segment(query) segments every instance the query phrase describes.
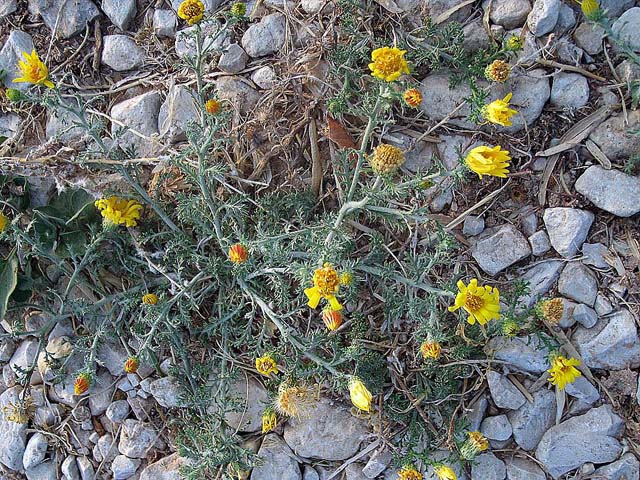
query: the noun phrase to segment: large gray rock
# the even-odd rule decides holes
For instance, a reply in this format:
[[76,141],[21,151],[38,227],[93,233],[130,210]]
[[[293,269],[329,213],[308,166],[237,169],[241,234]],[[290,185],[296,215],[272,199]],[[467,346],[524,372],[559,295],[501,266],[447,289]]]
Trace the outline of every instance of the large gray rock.
[[589,86],[586,78],[580,74],[574,73],[558,72],[553,78],[550,99],[551,104],[561,107],[572,109],[580,108],[586,105],[589,99]]
[[628,217],[640,212],[640,177],[629,175],[614,169],[608,170],[598,166],[591,166],[579,177],[575,184],[575,189],[598,207],[619,217]]
[[601,398],[598,390],[583,376],[578,377],[572,382],[566,385],[565,390],[569,395],[587,404],[593,404]]
[[501,408],[514,410],[520,408],[526,401],[524,396],[513,384],[508,378],[493,370],[487,373],[487,380],[492,398],[497,407]]
[[[11,470],[18,471],[23,470],[23,457],[26,446],[26,434],[27,424],[13,422],[6,419],[6,415],[0,415],[0,438],[4,440],[0,449],[0,462]],[[16,386],[5,390],[0,396],[0,411],[5,408],[11,408],[12,405],[19,405],[20,399],[21,387]]]
[[527,402],[518,410],[509,412],[508,417],[512,427],[515,441],[519,446],[525,450],[533,450],[537,446],[545,432],[553,425],[556,413],[556,402],[554,393],[546,389],[542,389],[533,393],[533,403]]
[[[461,82],[451,89],[449,80],[451,72],[443,70],[437,72],[430,74],[421,82],[419,88],[422,94],[422,101],[419,108],[429,119],[438,122],[446,118],[462,103],[462,99],[469,97],[472,93],[466,82]],[[468,105],[465,105],[449,118],[448,122],[455,125],[468,127],[473,125],[466,119],[470,112]]]
[[588,137],[599,146],[609,159],[614,160],[619,160],[626,162],[628,158],[640,151],[640,136],[632,133],[640,127],[640,110],[629,110],[626,115],[622,113],[612,116],[608,119],[597,126]]
[[547,233],[543,231],[539,231],[528,237],[528,240],[531,246],[532,254],[535,256],[542,256],[551,249],[550,241]]
[[189,122],[197,122],[198,118],[198,109],[194,100],[194,92],[190,89],[181,85],[173,85],[169,90],[166,99],[163,103],[160,108],[158,119],[158,123],[160,135],[166,138],[171,142],[183,141],[187,139],[186,134]]
[[527,337],[505,337],[497,336],[490,339],[485,348],[486,355],[493,355],[495,359],[505,361],[510,366],[522,371],[539,374],[545,371],[549,368],[548,360],[549,350],[539,338],[533,334]]
[[[505,29],[510,30],[522,26],[532,8],[529,0],[494,0],[491,4],[490,19],[493,23],[503,26]],[[483,2],[483,8],[488,8],[488,2]]]
[[603,51],[603,47],[602,43],[605,33],[604,29],[598,25],[585,21],[579,25],[573,34],[573,38],[578,46],[591,55],[597,55]]
[[597,287],[597,279],[590,269],[582,264],[577,262],[567,263],[560,276],[558,282],[558,290],[561,295],[592,307],[594,304],[598,292]]
[[27,443],[23,457],[23,464],[25,469],[30,469],[38,465],[44,461],[48,447],[48,442],[46,436],[39,432],[37,432],[30,437]]
[[[113,106],[111,113],[112,117],[123,124],[127,127],[147,136],[154,136],[158,134],[158,118],[161,102],[160,94],[157,92],[149,92],[124,101]],[[149,141],[137,135],[130,131],[125,131],[118,139],[118,144],[124,148],[135,148],[137,154],[144,157],[151,156],[159,150],[159,146],[155,143]],[[112,135],[115,135],[124,128],[114,122],[111,127]],[[124,363],[124,359],[119,365],[120,370]]]
[[99,16],[100,12],[93,2],[89,0],[76,0],[72,1],[62,0],[29,0],[29,12],[34,15],[40,15],[47,27],[59,37],[65,38],[69,38],[85,30],[87,24]]
[[532,461],[526,458],[515,457],[505,459],[507,475],[507,480],[546,480],[546,476],[540,467]]
[[519,300],[530,309],[545,293],[546,293],[552,288],[559,276],[561,270],[564,265],[563,261],[553,260],[541,262],[528,269],[525,273],[520,276],[520,279],[527,282],[528,288],[528,293]]
[[230,388],[230,394],[233,395],[236,402],[236,410],[225,415],[226,422],[233,428],[241,432],[255,432],[261,429],[262,425],[262,413],[269,403],[269,394],[262,384],[250,376],[248,379],[242,378],[232,384]]
[[531,249],[527,240],[520,231],[510,224],[506,224],[502,226],[487,230],[479,237],[477,242],[471,251],[472,255],[482,269],[488,274],[493,276],[517,262],[527,257],[531,254]]
[[527,23],[531,32],[537,37],[539,37],[551,32],[555,27],[559,16],[561,4],[559,0],[535,0],[532,9],[527,18]]
[[13,83],[13,80],[21,76],[17,67],[19,61],[24,60],[23,53],[31,53],[34,48],[32,37],[27,33],[17,30],[12,30],[0,51],[0,70],[5,70],[4,83],[4,87],[9,88],[18,89],[24,91],[28,89],[30,85],[26,83]]
[[606,10],[607,15],[611,18],[615,18],[619,17],[622,13],[634,6],[634,0],[600,0],[599,3],[602,9]]
[[286,32],[286,25],[285,16],[280,13],[274,13],[264,16],[259,23],[251,25],[245,32],[242,37],[241,44],[248,55],[255,58],[265,56],[276,52],[280,50],[284,44]]
[[285,427],[284,438],[288,445],[299,455],[303,457],[314,458],[333,461],[346,459],[358,452],[360,444],[368,432],[366,423],[356,418],[350,414],[349,410],[325,398],[321,398],[313,407],[308,409],[307,415],[299,419],[291,419]]
[[596,469],[594,473],[594,478],[602,477],[607,480],[632,480],[640,478],[640,463],[633,453],[626,453],[617,461],[605,466]]
[[566,258],[570,258],[576,254],[584,242],[588,234],[590,228],[594,220],[594,215],[589,211],[571,208],[561,207],[547,208],[542,216],[552,245],[559,254]]
[[247,54],[240,45],[235,43],[228,46],[218,61],[218,67],[225,72],[231,74],[235,74],[241,72],[245,68],[249,58]]
[[104,44],[102,54],[102,62],[111,68],[116,71],[124,71],[131,70],[140,66],[144,63],[145,53],[136,43],[133,38],[125,35],[108,35],[104,37]]
[[89,405],[92,415],[97,416],[102,415],[107,409],[111,402],[111,401],[115,387],[113,378],[105,369],[99,369],[96,374],[93,382],[87,394],[89,397]]
[[180,469],[189,463],[187,460],[175,453],[157,461],[157,462],[150,464],[141,472],[139,480],[180,480],[183,478],[180,474]]
[[266,435],[257,454],[263,462],[252,470],[251,480],[271,480],[275,479],[284,480],[301,480],[302,476],[298,463],[287,444],[277,435],[273,433]]
[[621,452],[622,448],[618,439],[622,436],[624,429],[624,420],[613,412],[609,404],[590,410],[584,415],[574,417],[551,428],[545,433],[536,450],[536,458],[544,464],[548,473],[555,479],[568,472],[588,462],[599,464],[613,462]]
[[610,269],[610,264],[606,261],[605,256],[610,256],[611,254],[606,246],[600,243],[584,243],[582,247],[582,252],[584,256],[582,259],[582,263],[593,266],[599,269]]
[[393,455],[389,449],[383,449],[385,450],[375,452],[363,468],[362,472],[365,477],[370,479],[374,479],[378,477],[389,465],[393,459]]
[[613,24],[612,29],[621,41],[635,51],[640,52],[640,29],[638,29],[638,25],[640,25],[640,7],[634,7],[636,8],[631,8],[622,14]]
[[61,465],[61,472],[63,475],[64,480],[82,480],[78,467],[75,456],[69,454],[64,460]]
[[126,400],[117,400],[110,404],[105,413],[107,417],[112,423],[117,424],[122,423],[127,417],[130,411],[130,406]]
[[150,425],[142,422],[131,419],[128,419],[123,422],[118,447],[119,452],[131,458],[145,458],[156,442],[158,435],[154,428]]
[[[451,12],[453,8],[459,6],[460,2],[457,0],[423,0],[420,4],[426,11],[426,12],[432,19],[436,20],[440,17]],[[461,22],[469,16],[472,6],[468,5],[457,10],[452,14],[447,17],[446,21],[450,21]],[[406,3],[406,0],[402,0],[397,3]]]
[[484,453],[475,458],[471,467],[471,480],[505,480],[506,476],[506,470],[505,463],[490,452]]
[[640,341],[638,337],[636,324],[630,311],[622,310],[606,318],[600,319],[593,328],[579,328],[575,331],[572,340],[586,365],[591,368],[619,370],[640,365]]
[[261,96],[251,85],[241,77],[233,76],[225,76],[217,79],[216,84],[216,89],[218,96],[221,100],[227,100],[243,115],[253,110],[260,100]]
[[136,1],[134,0],[102,0],[102,9],[116,27],[123,31],[127,30],[130,23],[134,18],[137,12]]
[[95,480],[95,470],[90,460],[87,457],[83,456],[81,457],[77,457],[76,461],[80,476],[82,480]]
[[27,480],[58,480],[57,470],[58,470],[56,462],[49,460],[35,466],[30,469],[26,469],[25,473]]

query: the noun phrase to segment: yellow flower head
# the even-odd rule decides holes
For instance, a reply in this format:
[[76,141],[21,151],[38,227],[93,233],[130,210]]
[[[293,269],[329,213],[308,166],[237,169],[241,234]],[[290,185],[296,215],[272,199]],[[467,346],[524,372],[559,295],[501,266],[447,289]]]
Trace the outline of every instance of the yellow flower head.
[[128,357],[124,364],[123,368],[125,373],[130,374],[136,373],[138,369],[139,365],[139,362],[138,357],[134,356],[129,356],[131,357]]
[[142,296],[142,303],[148,305],[155,305],[159,302],[158,296],[152,293],[148,293]]
[[552,359],[552,366],[548,371],[550,375],[549,380],[550,383],[557,386],[560,390],[564,390],[565,386],[575,381],[577,377],[581,376],[581,372],[576,367],[582,363],[578,359],[572,358],[568,359],[559,355]]
[[556,326],[564,316],[564,300],[561,298],[554,298],[549,300],[544,301],[539,304],[539,311],[543,318],[548,321],[550,325]]
[[598,18],[601,12],[599,2],[596,0],[583,0],[580,2],[581,9],[586,18],[591,19],[589,20],[594,20]]
[[220,112],[221,108],[221,105],[219,101],[214,99],[209,99],[205,104],[205,108],[207,112],[211,115],[215,115]]
[[454,471],[451,467],[444,465],[440,465],[433,468],[439,480],[457,480],[457,477]]
[[13,80],[14,83],[29,83],[37,85],[44,85],[49,88],[54,88],[54,84],[49,79],[49,73],[47,67],[40,59],[35,50],[30,54],[23,52],[23,55],[26,61],[20,60],[18,66],[21,76]]
[[513,51],[517,51],[522,49],[524,43],[521,37],[517,35],[513,35],[507,40],[506,45],[507,49]]
[[493,81],[499,83],[503,83],[509,78],[510,70],[510,65],[506,62],[502,60],[495,60],[485,68],[485,76],[488,80]]
[[178,16],[188,22],[189,25],[193,25],[198,23],[202,20],[204,12],[205,7],[201,0],[185,0],[179,5],[178,12]]
[[275,403],[276,410],[281,414],[289,417],[300,418],[304,414],[308,413],[308,411],[313,402],[313,395],[311,390],[305,386],[291,386],[283,382],[278,389],[278,394]]
[[507,127],[512,125],[511,117],[517,114],[517,110],[509,108],[509,103],[512,97],[512,93],[509,93],[502,99],[495,100],[485,106],[482,111],[483,116],[490,122],[496,124]]
[[360,379],[356,377],[352,377],[349,383],[350,398],[354,406],[363,411],[370,412],[371,406],[372,395],[365,385]]
[[398,473],[398,480],[423,480],[423,475],[414,468],[410,466],[404,466]]
[[478,281],[474,277],[467,286],[460,279],[457,283],[459,292],[456,297],[454,306],[447,307],[452,312],[462,307],[469,314],[468,323],[473,325],[477,321],[480,325],[484,325],[490,320],[500,318],[500,314],[499,293],[498,289],[490,286],[478,286]]
[[490,146],[479,146],[472,149],[467,155],[465,159],[466,165],[473,171],[478,174],[481,180],[483,175],[495,176],[505,178],[508,171],[509,163],[511,158],[508,150],[502,150],[500,146],[488,147]]
[[127,227],[135,227],[140,216],[140,212],[143,206],[135,200],[129,200],[115,196],[95,201],[95,206],[99,209],[106,223],[110,223],[114,225],[119,225],[123,224]]
[[8,217],[6,216],[2,213],[0,213],[0,233],[5,231],[10,222],[9,221]]
[[74,395],[81,395],[86,392],[89,388],[92,382],[92,376],[88,373],[80,373],[76,378],[74,384]]
[[373,76],[387,82],[392,82],[398,79],[401,75],[410,73],[407,62],[404,58],[406,51],[393,47],[382,47],[373,51],[371,55],[372,63],[368,64]]
[[472,460],[481,452],[487,450],[489,446],[488,441],[481,433],[477,431],[468,432],[468,438],[462,446],[460,450],[461,457],[467,460]]
[[277,422],[277,418],[275,412],[272,408],[268,408],[263,411],[262,417],[262,434],[267,433],[271,431],[276,428]]
[[316,308],[322,298],[326,299],[329,303],[331,308],[337,311],[342,309],[342,305],[338,301],[335,295],[338,291],[340,282],[339,277],[337,272],[330,263],[325,263],[323,267],[315,270],[313,277],[314,286],[303,291],[308,298],[308,305],[312,308]]
[[241,2],[237,2],[232,5],[232,6],[230,11],[232,16],[240,17],[244,16],[246,13],[246,4]]
[[333,331],[338,329],[342,324],[343,319],[341,311],[332,310],[329,306],[328,308],[324,309],[322,315],[322,319],[324,323],[328,330]]
[[271,355],[267,354],[263,356],[258,358],[257,358],[255,362],[256,370],[260,373],[268,377],[272,374],[278,374],[279,372],[275,361]]
[[241,244],[237,243],[230,247],[228,253],[229,258],[233,263],[240,264],[246,262],[248,256],[248,252],[246,248]]
[[429,359],[436,360],[440,357],[441,351],[441,346],[439,342],[431,341],[423,341],[420,347],[420,351],[422,355],[425,360]]
[[349,272],[345,272],[341,274],[340,273],[339,280],[340,285],[344,286],[348,286],[352,284],[353,280],[353,274]]
[[409,106],[413,108],[418,108],[422,101],[422,95],[421,91],[415,88],[412,88],[405,91],[403,95],[403,99],[405,103]]
[[375,148],[373,155],[368,157],[369,164],[374,172],[379,175],[390,175],[396,172],[402,165],[405,161],[405,157],[403,152],[400,148],[387,144],[381,144]]

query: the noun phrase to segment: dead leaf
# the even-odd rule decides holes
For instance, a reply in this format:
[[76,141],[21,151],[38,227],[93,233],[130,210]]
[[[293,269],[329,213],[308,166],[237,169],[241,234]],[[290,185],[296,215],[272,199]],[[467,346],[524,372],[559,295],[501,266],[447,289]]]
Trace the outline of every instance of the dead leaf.
[[342,124],[327,114],[327,127],[325,130],[326,137],[334,142],[338,146],[341,148],[350,149],[357,149],[356,145],[350,134]]

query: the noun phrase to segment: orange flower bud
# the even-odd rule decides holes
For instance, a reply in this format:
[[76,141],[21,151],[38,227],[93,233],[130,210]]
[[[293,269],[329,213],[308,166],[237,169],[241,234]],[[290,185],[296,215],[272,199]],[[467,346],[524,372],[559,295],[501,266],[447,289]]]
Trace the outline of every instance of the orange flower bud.
[[332,309],[328,308],[323,311],[322,316],[323,321],[329,331],[333,331],[337,329],[342,325],[343,319],[341,311]]
[[248,256],[248,252],[246,248],[242,244],[238,243],[230,247],[228,252],[229,258],[233,263],[239,264],[243,263],[247,260]]
[[220,112],[221,108],[221,106],[220,102],[214,99],[209,99],[205,104],[205,108],[208,114],[214,115]]
[[404,100],[407,105],[413,108],[418,108],[422,101],[422,93],[417,88],[412,88],[405,91],[403,97]]
[[88,373],[80,373],[76,378],[74,384],[74,395],[81,395],[86,392],[89,388],[91,384],[92,380],[92,376]]
[[125,361],[124,366],[124,372],[128,374],[136,373],[138,369],[139,363],[138,358],[135,356],[131,356]]

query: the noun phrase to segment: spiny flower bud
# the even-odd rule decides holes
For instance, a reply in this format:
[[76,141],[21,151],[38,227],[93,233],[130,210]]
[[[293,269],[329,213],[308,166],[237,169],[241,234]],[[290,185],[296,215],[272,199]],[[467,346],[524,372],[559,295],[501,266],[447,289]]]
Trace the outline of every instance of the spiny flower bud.
[[159,302],[158,296],[152,293],[148,293],[142,296],[142,303],[148,305],[155,305]]
[[322,317],[323,321],[328,330],[333,331],[339,328],[342,324],[343,319],[341,311],[337,310],[334,310],[330,308],[323,310]]
[[131,356],[125,361],[123,369],[125,373],[130,374],[136,373],[138,369],[139,365],[139,361],[137,357],[135,356]]
[[205,104],[205,108],[208,114],[213,115],[215,115],[220,112],[221,108],[221,105],[219,101],[214,99],[208,99]]
[[496,60],[486,67],[485,72],[485,77],[489,80],[499,83],[504,83],[509,77],[510,71],[510,67],[508,63],[502,60]]
[[231,9],[231,13],[233,16],[240,17],[244,16],[246,13],[246,4],[241,2],[237,2],[232,5]]
[[372,156],[368,159],[371,167],[374,172],[379,175],[390,175],[396,172],[405,161],[404,153],[397,147],[387,144],[381,144],[375,148]]
[[506,44],[506,48],[511,51],[518,51],[522,49],[523,47],[523,41],[521,37],[517,35],[513,35],[507,40]]
[[246,262],[248,255],[247,249],[241,244],[237,243],[230,247],[228,253],[229,258],[233,263],[240,264]]
[[10,101],[15,102],[21,101],[23,97],[22,93],[19,90],[10,88],[5,90],[5,95]]
[[439,342],[431,341],[424,341],[420,347],[420,351],[422,355],[425,360],[429,359],[436,360],[440,357],[441,351],[441,346]]
[[89,388],[92,382],[92,378],[91,374],[87,373],[80,373],[76,378],[74,384],[74,395],[81,395],[86,392]]
[[412,88],[405,91],[403,97],[404,102],[409,106],[413,108],[418,108],[422,101],[422,93],[417,88]]

